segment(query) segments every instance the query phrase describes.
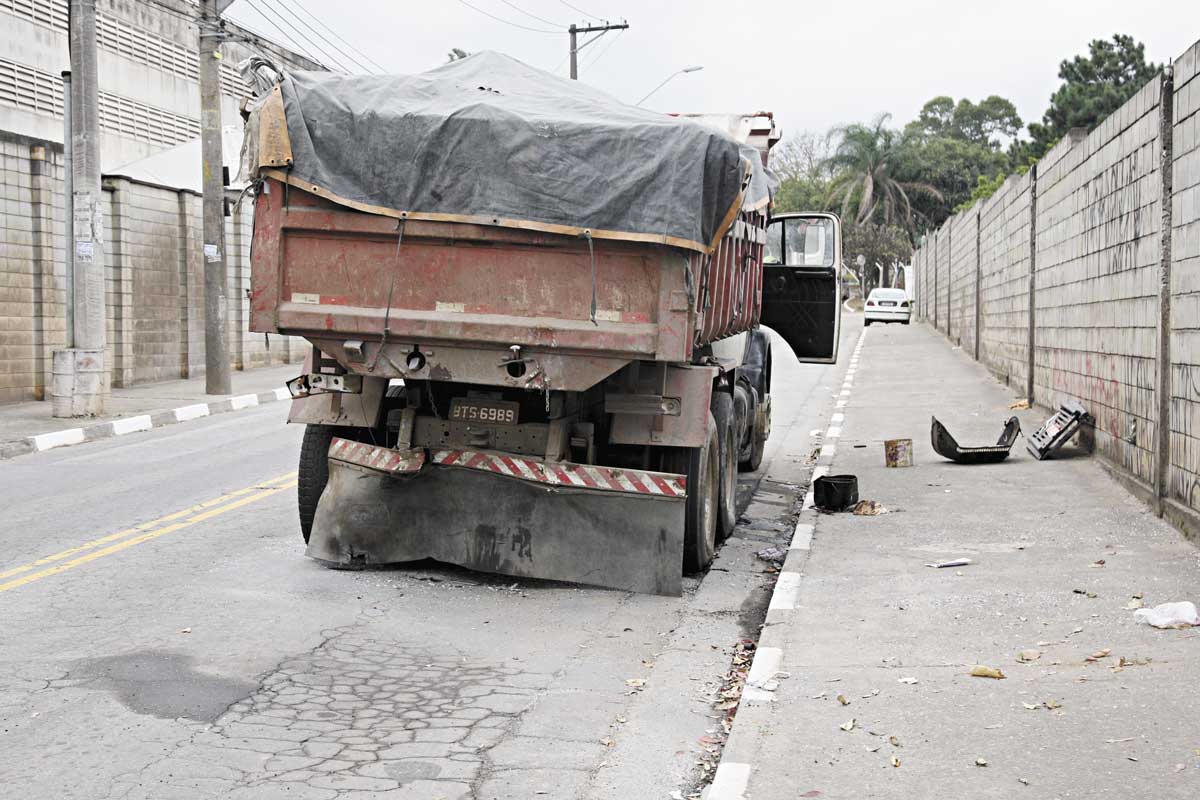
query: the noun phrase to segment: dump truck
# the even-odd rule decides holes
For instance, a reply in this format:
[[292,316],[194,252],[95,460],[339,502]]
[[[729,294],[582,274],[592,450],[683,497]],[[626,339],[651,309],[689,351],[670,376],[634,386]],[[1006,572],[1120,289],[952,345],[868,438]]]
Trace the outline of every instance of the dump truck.
[[704,569],[736,522],[736,473],[759,468],[770,429],[772,363],[776,356],[826,363],[836,360],[840,306],[837,265],[841,262],[839,222],[831,213],[770,216],[769,150],[781,136],[770,113],[677,117],[633,108],[582,84],[550,75],[499,54],[482,53],[421,75],[384,77],[279,72],[257,65],[258,94],[249,105],[243,167],[255,190],[250,324],[253,331],[303,337],[311,346],[301,375],[287,384],[294,396],[288,422],[306,425],[299,460],[299,517],[308,556],[339,568],[433,559],[483,571],[671,595],[681,594],[682,574]]

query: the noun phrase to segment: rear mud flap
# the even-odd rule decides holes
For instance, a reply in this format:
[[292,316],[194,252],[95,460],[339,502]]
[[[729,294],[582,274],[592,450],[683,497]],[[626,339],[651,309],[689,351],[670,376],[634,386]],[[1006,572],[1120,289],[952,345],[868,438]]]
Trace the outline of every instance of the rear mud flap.
[[506,476],[459,468],[427,466],[414,474],[393,476],[330,458],[328,481],[316,512],[306,555],[332,565],[349,566],[390,564],[428,558],[486,572],[563,581],[669,596],[680,596],[685,499],[547,486]]

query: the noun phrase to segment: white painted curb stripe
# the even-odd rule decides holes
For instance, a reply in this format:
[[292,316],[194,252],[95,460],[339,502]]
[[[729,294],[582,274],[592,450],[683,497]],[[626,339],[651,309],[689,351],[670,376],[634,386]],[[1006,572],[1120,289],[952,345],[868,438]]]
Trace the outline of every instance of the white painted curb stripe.
[[801,574],[796,572],[781,572],[779,576],[767,611],[778,610],[793,610],[797,607],[801,581]]
[[810,551],[814,528],[813,524],[803,523],[797,523],[795,530],[789,549],[793,550]]
[[135,432],[149,430],[154,426],[150,415],[140,415],[136,416],[114,420],[110,423],[113,436],[119,436]]
[[289,390],[285,387],[280,387],[273,390],[276,400],[285,400],[292,399]]
[[826,436],[829,438],[837,438],[841,436],[842,428],[838,426],[831,426],[827,429]]
[[719,765],[713,780],[706,795],[706,800],[746,800],[745,792],[751,772],[750,764],[722,761]]
[[836,445],[833,443],[822,444],[819,454],[819,458],[832,458],[836,452]]
[[249,407],[257,406],[259,404],[257,395],[253,394],[247,394],[245,395],[230,397],[230,404],[231,410],[237,410]]
[[844,422],[845,418],[844,413],[836,412],[831,417],[831,423],[840,423]]
[[41,434],[30,437],[34,447],[39,452],[58,447],[82,443],[85,439],[83,428],[71,428],[63,430]]
[[180,422],[207,416],[210,414],[209,405],[201,403],[177,408],[172,412],[177,422]]

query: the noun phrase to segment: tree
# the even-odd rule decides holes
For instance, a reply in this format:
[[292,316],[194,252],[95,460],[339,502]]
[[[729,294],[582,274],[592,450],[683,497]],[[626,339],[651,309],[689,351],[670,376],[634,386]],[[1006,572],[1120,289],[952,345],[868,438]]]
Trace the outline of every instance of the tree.
[[1017,136],[1023,123],[1012,102],[997,95],[991,95],[977,104],[965,98],[955,102],[953,98],[946,96],[935,97],[926,103],[916,118],[905,127],[906,138],[927,141],[938,138],[950,138],[979,145],[998,151],[1003,144],[994,137],[999,136],[1011,139]]
[[912,196],[925,196],[941,201],[941,194],[937,188],[922,180],[903,180],[897,177],[902,158],[900,133],[886,126],[891,116],[884,113],[869,125],[851,124],[835,130],[841,140],[827,164],[834,174],[829,186],[829,200],[840,200],[842,219],[859,224],[874,222],[889,226],[898,225],[911,232],[915,227]]
[[868,222],[846,226],[844,230],[843,252],[846,264],[855,265],[860,254],[865,258],[865,265],[860,276],[863,287],[864,296],[879,284],[878,266],[883,266],[890,274],[895,264],[907,264],[911,258],[913,249],[908,233],[898,226],[880,225]]
[[788,138],[772,149],[770,156],[770,166],[780,181],[780,185],[774,196],[774,208],[775,212],[808,211],[823,210],[826,206],[826,197],[830,173],[826,163],[834,150],[831,133],[820,135],[807,131],[796,136]]
[[908,179],[923,181],[936,188],[938,195],[936,201],[928,197],[914,198],[914,210],[931,226],[939,225],[958,206],[970,198],[981,176],[992,177],[998,173],[1007,174],[1011,169],[1010,157],[1004,152],[975,142],[947,136],[941,136],[926,140],[907,139],[901,164],[901,174]]
[[1081,127],[1090,130],[1119,108],[1160,71],[1161,66],[1145,61],[1144,45],[1127,35],[1115,34],[1111,41],[1098,39],[1090,42],[1088,56],[1079,55],[1060,63],[1058,77],[1064,82],[1050,98],[1050,106],[1043,116],[1042,122],[1028,125],[1032,143],[1014,148],[1014,157],[1023,163],[1031,156],[1038,159],[1072,128]]

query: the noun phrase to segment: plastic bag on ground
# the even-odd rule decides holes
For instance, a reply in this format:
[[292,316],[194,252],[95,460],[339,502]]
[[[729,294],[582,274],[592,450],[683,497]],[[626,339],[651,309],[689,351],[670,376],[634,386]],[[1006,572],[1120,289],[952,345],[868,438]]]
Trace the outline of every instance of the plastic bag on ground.
[[1195,605],[1188,601],[1161,604],[1152,608],[1144,608],[1136,610],[1134,614],[1136,618],[1156,628],[1177,628],[1195,626],[1200,626],[1200,616]]

